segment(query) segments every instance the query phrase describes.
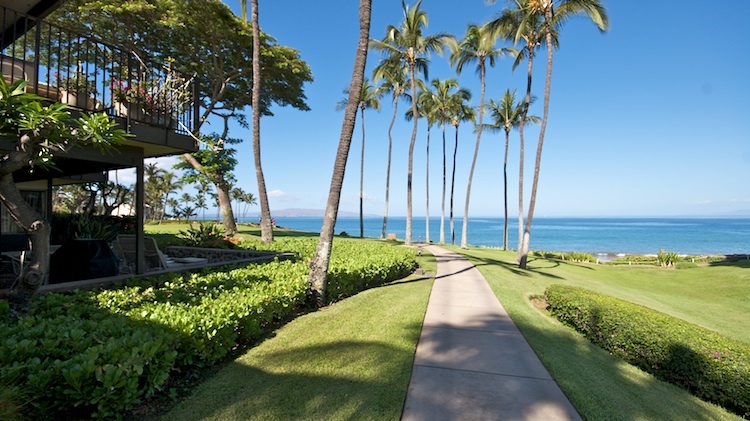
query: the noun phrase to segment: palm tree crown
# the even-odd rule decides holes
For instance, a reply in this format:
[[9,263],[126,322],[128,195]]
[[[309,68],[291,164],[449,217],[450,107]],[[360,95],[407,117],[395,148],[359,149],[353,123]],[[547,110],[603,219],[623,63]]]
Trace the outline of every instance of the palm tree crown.
[[[412,100],[412,114],[417,115],[416,71],[420,70],[427,80],[427,56],[433,52],[440,53],[444,51],[445,45],[452,37],[447,34],[439,34],[428,36],[423,36],[423,29],[429,24],[426,12],[420,10],[421,0],[418,0],[413,7],[408,7],[402,0],[402,8],[404,12],[404,20],[398,28],[390,24],[386,30],[386,36],[381,40],[370,40],[370,47],[386,54],[388,60],[404,62],[408,67]],[[405,242],[408,246],[412,241],[412,190],[413,154],[417,131],[417,119],[414,119],[409,149],[407,177],[407,213]]]

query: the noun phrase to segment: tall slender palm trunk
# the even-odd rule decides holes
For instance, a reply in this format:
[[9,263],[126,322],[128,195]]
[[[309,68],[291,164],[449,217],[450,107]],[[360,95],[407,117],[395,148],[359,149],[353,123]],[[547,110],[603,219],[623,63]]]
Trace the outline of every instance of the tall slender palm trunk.
[[418,113],[416,99],[417,98],[415,80],[415,72],[414,65],[412,62],[409,66],[411,84],[412,102],[413,128],[410,143],[408,155],[407,186],[407,213],[405,239],[405,245],[412,245],[412,182],[414,149],[416,140],[418,124]]
[[518,217],[518,241],[516,262],[523,268],[525,268],[526,260],[522,259],[524,243],[524,220],[523,197],[524,164],[525,158],[524,153],[525,143],[524,130],[525,122],[531,100],[532,74],[533,69],[534,49],[532,45],[529,49],[527,80],[527,88],[524,101],[524,107],[519,125],[519,162]]
[[265,243],[269,243],[273,241],[273,230],[265,181],[261,163],[260,130],[260,101],[261,91],[260,38],[258,0],[252,0],[251,5],[251,13],[253,36],[253,59],[252,61],[253,75],[252,110],[253,130],[253,151],[259,199],[261,211],[261,240]]
[[506,127],[505,134],[505,141],[504,158],[503,173],[504,195],[504,218],[503,241],[503,250],[508,250],[508,190],[507,171],[507,167],[509,147],[509,131]]
[[485,85],[485,67],[482,61],[479,66],[480,68],[480,79],[481,83],[480,96],[479,115],[477,133],[477,138],[472,163],[470,170],[468,181],[463,219],[461,248],[468,248],[468,218],[470,202],[470,197],[473,175],[479,150],[483,126],[484,103]]
[[446,140],[445,123],[442,123],[442,149],[443,155],[442,192],[441,210],[440,231],[440,244],[445,244],[445,232],[444,228],[445,222],[445,213],[446,191]]
[[425,241],[428,245],[430,242],[429,211],[429,156],[430,138],[431,128],[428,120],[427,136],[426,157],[426,201],[425,216],[426,214],[425,226],[426,232],[425,237]]
[[384,239],[386,237],[387,225],[389,202],[389,189],[391,168],[392,146],[392,130],[397,114],[398,98],[394,93],[394,110],[388,131],[389,144],[388,147],[388,155],[386,176],[385,197],[385,206],[382,229],[381,235],[380,239]]
[[550,92],[553,60],[553,42],[550,24],[552,17],[552,12],[551,8],[545,8],[545,15],[547,54],[547,63],[544,96],[543,112],[536,154],[534,174],[527,218],[524,231],[523,244],[523,248],[520,263],[520,268],[526,268],[527,259],[529,250],[530,234],[535,206],[539,176],[544,138],[548,117]]
[[339,143],[335,160],[327,204],[322,227],[316,251],[310,263],[310,271],[308,279],[312,296],[316,305],[323,306],[326,302],[326,292],[327,274],[335,227],[347,160],[356,119],[356,114],[364,78],[368,46],[372,0],[360,0],[359,7],[359,16],[360,32],[349,91],[350,96],[346,108]]
[[457,159],[458,137],[458,125],[455,128],[455,142],[453,156],[452,176],[451,181],[451,185],[449,213],[449,218],[451,238],[451,244],[455,245],[455,237],[454,214],[454,193],[455,185],[456,163]]
[[359,214],[360,234],[360,238],[364,237],[363,209],[363,187],[364,169],[365,147],[365,127],[364,106],[362,106],[360,110],[361,119],[362,139],[360,171],[359,196]]

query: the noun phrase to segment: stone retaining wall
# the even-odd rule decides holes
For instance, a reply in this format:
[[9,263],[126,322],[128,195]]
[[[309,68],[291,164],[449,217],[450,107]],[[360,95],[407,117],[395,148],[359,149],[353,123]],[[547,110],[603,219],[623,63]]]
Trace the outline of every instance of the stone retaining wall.
[[279,254],[274,252],[263,252],[251,250],[236,250],[226,249],[204,248],[177,246],[168,246],[163,249],[163,253],[173,258],[195,257],[200,258],[207,258],[209,263],[230,262],[234,261],[252,259],[260,257],[270,257]]

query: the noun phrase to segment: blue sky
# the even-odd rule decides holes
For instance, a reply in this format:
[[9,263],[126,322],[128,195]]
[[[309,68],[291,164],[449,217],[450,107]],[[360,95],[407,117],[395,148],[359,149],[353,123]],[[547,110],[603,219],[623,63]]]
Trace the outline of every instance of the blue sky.
[[[602,34],[585,18],[572,19],[564,27],[554,61],[549,123],[545,139],[536,216],[660,216],[750,214],[750,37],[745,20],[750,13],[750,1],[730,0],[712,8],[711,2],[695,0],[603,0],[610,19],[610,30]],[[260,1],[260,23],[262,30],[276,37],[279,43],[297,49],[311,67],[315,81],[305,87],[311,111],[303,112],[288,108],[274,108],[275,116],[261,119],[263,166],[272,209],[299,208],[324,209],[343,116],[335,107],[349,81],[357,36],[357,0],[303,1]],[[393,111],[389,98],[383,98],[380,112],[366,111],[365,212],[382,216],[384,204],[387,129]],[[484,133],[472,187],[470,216],[502,216],[502,135]],[[495,17],[508,2],[424,0],[422,6],[430,18],[426,33],[448,32],[461,39],[468,23],[481,24]],[[406,167],[411,124],[402,119],[408,103],[401,103],[395,128],[389,215],[406,215]],[[525,90],[525,64],[511,72],[512,58],[505,58],[488,72],[486,98],[497,100],[506,88]],[[455,205],[457,215],[463,214],[466,187],[476,138],[470,126],[460,126]],[[360,127],[357,121],[342,194],[341,211],[358,211]],[[440,128],[432,128],[430,162],[430,216],[440,216],[442,173],[442,149]],[[425,215],[425,168],[426,126],[420,123],[414,159],[414,215]],[[479,104],[479,81],[472,65],[459,76],[448,65],[447,57],[431,56],[429,79],[455,77],[474,94],[473,105]],[[403,18],[400,0],[374,1],[370,38],[383,38],[387,24],[399,24]],[[236,127],[231,135],[248,139],[239,149],[238,186],[257,193],[249,130]],[[510,211],[513,216],[517,208],[518,162],[518,134],[512,133],[508,171]],[[526,129],[526,197],[527,204],[539,129]],[[544,81],[544,51],[535,64],[533,93],[539,98],[531,112],[540,116]],[[371,51],[367,61],[368,75],[381,56]],[[454,133],[449,127],[447,135],[449,157],[452,152]],[[238,12],[239,0],[226,0]]]

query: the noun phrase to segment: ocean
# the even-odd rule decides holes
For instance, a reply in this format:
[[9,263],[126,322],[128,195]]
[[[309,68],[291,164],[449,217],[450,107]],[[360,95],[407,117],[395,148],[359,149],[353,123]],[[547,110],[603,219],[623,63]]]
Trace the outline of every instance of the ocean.
[[[750,218],[550,218],[536,217],[532,223],[530,250],[567,252],[576,251],[604,255],[633,254],[657,254],[661,248],[666,251],[692,255],[721,254],[750,254]],[[473,246],[502,247],[503,218],[468,218],[468,243]],[[303,231],[319,232],[322,226],[322,217],[279,217],[275,219],[277,226]],[[335,234],[344,232],[353,237],[359,236],[359,217],[341,217],[337,220]],[[365,217],[364,222],[364,237],[379,238],[382,230],[382,217]],[[404,239],[406,217],[388,217],[387,233],[394,233],[398,239]],[[413,221],[412,237],[415,242],[425,241],[425,217],[415,217]],[[516,249],[518,240],[517,220],[511,219],[509,223],[509,248]],[[434,244],[439,242],[439,217],[430,219],[430,239]],[[456,244],[460,244],[463,218],[454,219]],[[446,242],[451,243],[448,217],[445,221]]]

